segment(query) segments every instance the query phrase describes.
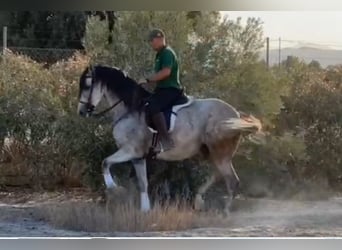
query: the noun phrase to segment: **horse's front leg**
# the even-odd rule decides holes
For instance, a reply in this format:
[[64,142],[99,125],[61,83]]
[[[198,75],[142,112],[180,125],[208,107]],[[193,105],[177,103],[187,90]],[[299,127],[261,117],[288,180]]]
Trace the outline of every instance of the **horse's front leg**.
[[146,212],[150,210],[150,201],[148,193],[148,184],[146,166],[146,161],[145,159],[141,159],[139,160],[133,160],[132,162],[134,166],[136,173],[137,178],[140,191],[140,205],[141,211]]
[[104,181],[105,181],[106,188],[109,189],[117,188],[118,186],[113,179],[113,178],[110,172],[110,167],[118,163],[127,162],[138,157],[128,148],[120,148],[118,151],[103,160],[102,165]]

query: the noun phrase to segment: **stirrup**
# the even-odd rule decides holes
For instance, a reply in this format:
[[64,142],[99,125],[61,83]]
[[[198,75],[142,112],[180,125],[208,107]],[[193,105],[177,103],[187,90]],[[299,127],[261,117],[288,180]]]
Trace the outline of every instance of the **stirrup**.
[[159,149],[158,153],[161,153],[172,150],[172,148],[173,150],[175,146],[173,142],[173,146],[172,146],[165,150],[165,149],[162,142],[158,141],[158,142],[160,146],[160,151]]
[[[161,148],[157,150],[155,146],[151,146],[149,149],[148,153],[145,156],[146,159],[152,159],[152,160],[156,159],[157,155],[161,153],[165,152],[162,146],[159,147]],[[160,145],[162,144],[160,143],[159,143]]]

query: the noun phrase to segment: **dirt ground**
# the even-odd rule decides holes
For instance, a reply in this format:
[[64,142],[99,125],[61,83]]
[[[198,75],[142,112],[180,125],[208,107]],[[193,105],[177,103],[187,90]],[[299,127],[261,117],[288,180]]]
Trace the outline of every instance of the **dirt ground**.
[[31,194],[14,192],[0,192],[0,237],[133,237],[238,237],[342,237],[342,197],[335,197],[324,200],[308,201],[282,200],[254,199],[237,199],[234,208],[234,210],[228,218],[229,225],[223,228],[201,228],[184,231],[170,232],[151,232],[129,233],[122,232],[102,233],[97,233],[72,231],[55,228],[42,219],[37,216],[37,211],[42,205],[58,203],[62,201],[69,200],[92,198],[91,196],[85,196],[81,193],[47,193]]

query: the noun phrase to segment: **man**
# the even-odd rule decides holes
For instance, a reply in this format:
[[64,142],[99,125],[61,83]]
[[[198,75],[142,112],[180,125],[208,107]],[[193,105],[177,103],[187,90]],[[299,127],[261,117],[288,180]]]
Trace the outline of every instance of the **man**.
[[166,44],[164,31],[158,29],[154,29],[149,34],[148,39],[152,49],[156,51],[155,63],[154,68],[155,74],[147,78],[146,81],[156,83],[156,87],[152,96],[149,100],[146,106],[146,113],[152,120],[160,136],[160,143],[162,144],[161,152],[170,150],[174,147],[174,143],[167,130],[167,125],[162,111],[166,108],[171,106],[182,94],[182,90],[179,78],[179,70],[178,59],[172,48]]

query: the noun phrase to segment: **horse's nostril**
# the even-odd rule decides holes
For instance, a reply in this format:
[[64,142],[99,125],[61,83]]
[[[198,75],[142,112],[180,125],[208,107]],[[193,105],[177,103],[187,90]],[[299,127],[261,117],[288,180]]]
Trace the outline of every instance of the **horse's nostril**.
[[87,114],[82,110],[80,110],[79,113],[80,116],[85,116]]

